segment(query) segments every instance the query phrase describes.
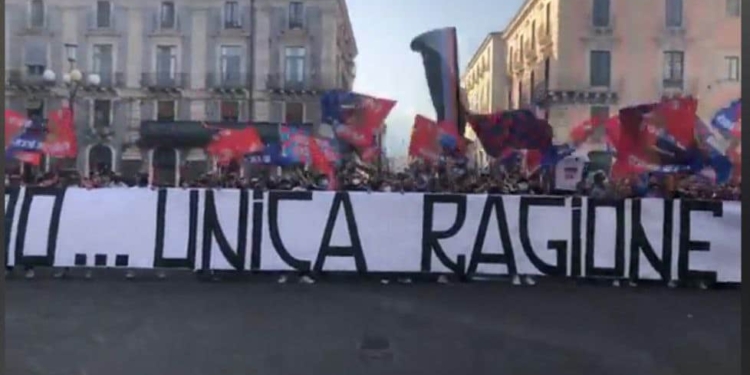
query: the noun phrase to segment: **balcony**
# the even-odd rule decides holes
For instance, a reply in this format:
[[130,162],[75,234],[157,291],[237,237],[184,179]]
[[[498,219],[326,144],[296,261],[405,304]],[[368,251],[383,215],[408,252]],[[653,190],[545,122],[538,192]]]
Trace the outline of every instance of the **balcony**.
[[208,73],[206,76],[206,86],[210,89],[218,93],[236,94],[245,92],[250,88],[251,76],[247,74],[237,73]]
[[272,92],[282,94],[316,94],[331,89],[324,86],[319,76],[311,74],[300,81],[295,81],[287,80],[284,74],[269,74],[266,81],[266,89]]
[[146,88],[153,91],[178,92],[182,89],[188,87],[189,81],[189,74],[183,73],[158,72],[156,73],[146,73],[142,74],[141,83],[141,87]]
[[55,83],[44,80],[41,74],[29,74],[26,69],[6,70],[6,78],[8,86],[19,89],[35,91],[42,91],[54,86]]
[[551,34],[551,30],[549,33],[545,27],[541,26],[537,28],[537,33],[538,43],[540,50],[541,54],[548,54],[552,51],[553,43],[553,39]]
[[102,87],[107,88],[124,87],[126,84],[126,80],[125,73],[100,72],[94,72],[100,76],[100,82],[99,86]]
[[533,63],[535,62],[538,55],[537,54],[536,47],[535,43],[527,42],[524,47],[524,52],[523,56],[524,60],[528,63]]

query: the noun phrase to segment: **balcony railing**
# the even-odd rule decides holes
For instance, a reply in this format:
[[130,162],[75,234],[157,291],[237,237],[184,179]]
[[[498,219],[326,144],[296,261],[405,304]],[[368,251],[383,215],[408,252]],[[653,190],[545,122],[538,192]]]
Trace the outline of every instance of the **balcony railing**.
[[118,73],[104,72],[106,73],[99,72],[98,74],[100,78],[100,82],[99,86],[107,88],[120,87],[124,87],[126,83],[125,73]]
[[663,88],[670,89],[683,89],[684,85],[684,80],[682,79],[664,79],[663,78],[662,83]]
[[158,72],[156,73],[146,73],[142,74],[141,85],[143,87],[155,88],[172,89],[184,88],[188,86],[189,74],[184,73]]
[[242,73],[207,73],[206,80],[207,87],[217,89],[238,89],[249,88],[251,77],[250,75]]
[[18,86],[32,86],[51,85],[55,84],[45,80],[41,74],[29,74],[26,70],[20,69],[13,70],[6,70],[6,78],[9,85]]
[[324,87],[320,78],[316,75],[312,75],[305,77],[301,80],[291,80],[283,74],[270,74],[267,78],[266,85],[267,89],[271,90],[292,91],[324,91],[329,88]]

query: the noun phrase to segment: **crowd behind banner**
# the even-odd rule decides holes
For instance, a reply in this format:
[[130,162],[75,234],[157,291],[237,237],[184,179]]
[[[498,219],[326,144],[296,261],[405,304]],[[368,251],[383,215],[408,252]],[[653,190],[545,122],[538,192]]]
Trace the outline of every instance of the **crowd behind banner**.
[[[735,100],[706,123],[697,116],[698,99],[690,97],[663,98],[659,101],[626,107],[608,119],[590,119],[572,127],[568,143],[554,143],[552,125],[536,109],[545,110],[545,97],[532,107],[491,113],[474,113],[468,110],[459,87],[455,27],[426,32],[414,39],[410,47],[422,56],[436,120],[420,115],[416,116],[408,152],[412,164],[406,172],[383,171],[380,140],[386,118],[397,103],[392,100],[341,90],[325,92],[321,98],[321,118],[316,130],[280,123],[280,142],[267,145],[252,126],[242,128],[205,125],[215,135],[205,151],[219,164],[223,173],[207,174],[198,179],[178,181],[178,186],[268,189],[301,189],[447,192],[520,194],[577,194],[615,198],[638,197],[688,197],[712,199],[739,199],[741,178],[741,99]],[[42,156],[73,159],[78,153],[71,110],[64,108],[51,114],[49,121],[27,120],[17,113],[6,111],[6,158],[38,166]],[[88,188],[150,186],[149,176],[119,176],[104,168],[86,176],[58,171],[20,178],[18,171],[6,170],[6,185],[79,186]],[[602,135],[615,163],[605,168],[593,170],[585,158],[577,154],[595,133]],[[492,158],[491,167],[481,170],[469,167],[465,157],[472,142],[462,136],[467,124],[477,136],[476,143]],[[246,164],[254,156],[265,164],[285,168],[284,176],[258,175],[241,175],[234,166]],[[320,129],[330,129],[330,136],[321,136]]]
[[[336,168],[334,184],[328,175],[302,168],[289,168],[280,176],[269,174],[242,176],[237,172],[206,174],[194,180],[179,181],[178,185],[184,188],[211,188],[308,191],[329,190],[331,185],[337,185],[336,190],[403,193],[414,192],[427,192],[538,195],[572,195],[614,199],[644,197],[705,199],[716,200],[741,200],[740,184],[716,184],[707,179],[686,172],[667,174],[649,174],[635,178],[611,179],[602,170],[589,170],[587,163],[578,163],[575,167],[582,168],[574,186],[560,182],[561,175],[573,173],[568,163],[552,174],[541,168],[530,174],[525,172],[521,163],[503,165],[496,169],[479,171],[448,162],[435,166],[417,162],[405,171],[397,172],[364,168],[353,162]],[[122,176],[107,170],[94,171],[90,176],[79,176],[76,171],[60,172],[50,172],[23,179],[17,170],[6,170],[6,186],[13,187],[27,186],[101,188],[151,188],[168,187],[149,183],[148,175]]]

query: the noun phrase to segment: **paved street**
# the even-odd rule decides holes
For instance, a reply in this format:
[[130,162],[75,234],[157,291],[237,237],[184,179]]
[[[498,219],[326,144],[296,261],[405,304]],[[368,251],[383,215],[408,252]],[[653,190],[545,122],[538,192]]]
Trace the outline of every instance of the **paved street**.
[[162,281],[103,278],[92,280],[10,280],[7,285],[5,374],[13,375],[140,375],[327,374],[577,374],[659,374],[740,374],[740,290],[705,291],[654,287],[631,289],[543,282],[535,287],[514,287],[500,283],[384,285],[349,281],[306,285],[294,284],[278,285],[267,279],[229,282],[200,282],[187,275]]

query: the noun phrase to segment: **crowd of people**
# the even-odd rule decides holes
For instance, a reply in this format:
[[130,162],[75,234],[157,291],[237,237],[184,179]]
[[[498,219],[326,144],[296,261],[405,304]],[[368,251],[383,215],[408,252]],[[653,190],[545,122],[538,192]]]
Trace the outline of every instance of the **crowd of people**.
[[[718,185],[696,175],[684,174],[659,175],[655,174],[616,180],[609,179],[604,171],[594,171],[583,174],[576,191],[556,190],[553,173],[535,173],[531,175],[521,172],[521,168],[512,166],[492,172],[477,172],[462,168],[433,168],[416,165],[405,171],[395,172],[362,168],[361,166],[348,165],[338,169],[335,182],[336,190],[403,193],[412,192],[541,195],[567,195],[586,196],[603,199],[637,198],[641,197],[740,200],[741,191],[739,182]],[[245,177],[239,171],[208,173],[195,179],[166,184],[150,180],[147,174],[132,176],[121,176],[103,169],[83,178],[74,171],[63,172],[51,172],[23,177],[12,171],[6,175],[6,186],[76,187],[91,189],[98,188],[154,188],[178,186],[184,188],[229,188],[275,190],[328,190],[332,183],[328,177],[299,168],[292,168],[279,175],[271,173],[251,174]]]

